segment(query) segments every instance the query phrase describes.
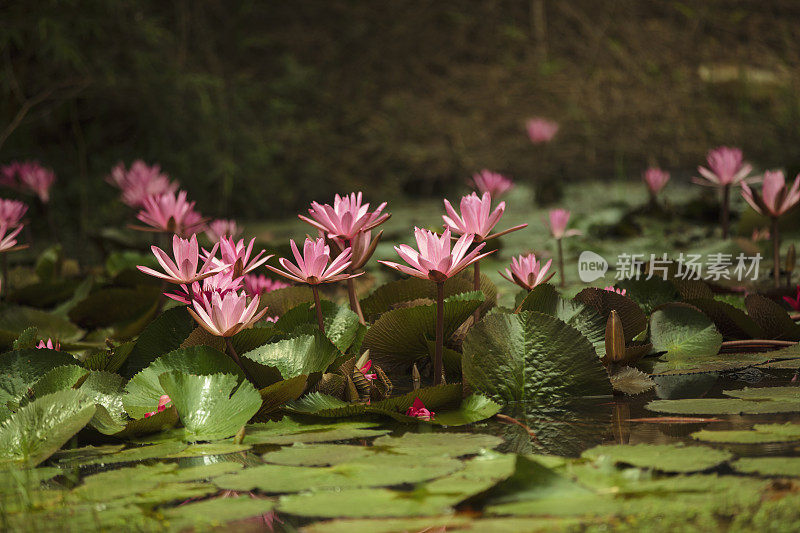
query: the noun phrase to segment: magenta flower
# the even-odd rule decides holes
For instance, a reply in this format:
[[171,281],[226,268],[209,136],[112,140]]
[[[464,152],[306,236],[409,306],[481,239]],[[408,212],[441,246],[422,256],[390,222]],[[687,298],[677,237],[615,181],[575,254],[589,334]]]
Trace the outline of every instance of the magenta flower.
[[159,196],[148,197],[144,201],[143,209],[137,214],[137,218],[153,230],[149,231],[158,231],[183,235],[191,234],[203,224],[202,216],[194,210],[195,202],[190,202],[186,200],[187,192],[179,191],[177,195],[173,193],[165,193]]
[[565,209],[553,209],[548,212],[549,223],[547,224],[552,236],[557,239],[578,235],[581,235],[581,232],[577,230],[566,230],[571,215],[570,211]]
[[22,202],[16,200],[0,199],[0,224],[4,224],[11,228],[15,227],[20,224],[22,218],[29,208]]
[[610,292],[614,292],[621,295],[625,295],[626,293],[626,289],[620,288],[616,288],[613,286],[608,286],[604,287],[604,290]]
[[268,269],[293,281],[313,285],[340,281],[356,276],[344,272],[350,265],[351,249],[347,248],[331,262],[330,247],[325,244],[325,240],[321,238],[314,240],[307,238],[304,243],[303,254],[301,255],[294,240],[290,240],[290,245],[297,265],[284,258],[280,258],[279,263],[284,267],[285,271],[266,265]]
[[223,237],[232,238],[236,238],[242,231],[238,226],[235,220],[218,219],[209,223],[204,233],[211,242],[219,242]]
[[42,203],[48,203],[50,198],[49,194],[49,190],[55,181],[56,177],[52,170],[43,166],[39,163],[34,161],[27,161],[23,162],[14,162],[2,168],[2,183],[8,186],[25,190],[32,192],[38,196]]
[[40,340],[40,341],[36,347],[38,349],[47,349],[59,351],[61,348],[60,342],[56,341],[54,342],[52,338],[48,338],[46,342],[44,340]]
[[528,135],[532,143],[537,144],[545,143],[551,141],[560,128],[558,123],[541,117],[530,118],[526,123],[526,127]]
[[669,172],[663,170],[657,167],[650,167],[643,173],[643,178],[652,196],[655,197],[663,188],[669,180],[670,176]]
[[118,187],[121,191],[121,200],[127,205],[134,208],[143,207],[146,199],[152,196],[160,196],[167,193],[174,194],[179,186],[176,182],[172,182],[166,174],[162,173],[159,165],[148,166],[143,160],[135,160],[128,171],[122,162],[112,168],[111,174],[106,178],[108,182]]
[[415,399],[412,405],[406,412],[406,416],[414,417],[424,421],[428,421],[434,418],[435,413],[427,409],[424,404],[419,398],[415,398]]
[[797,291],[796,296],[793,298],[789,296],[784,296],[783,299],[792,309],[796,311],[800,311],[800,285],[797,285]]
[[255,242],[255,238],[252,239],[246,247],[244,239],[234,242],[233,238],[227,237],[223,237],[219,242],[221,260],[215,259],[213,249],[211,253],[204,251],[207,259],[210,258],[213,263],[218,267],[233,267],[234,277],[238,277],[251,272],[263,264],[270,259],[273,255],[262,256],[266,250],[261,250],[256,256],[251,259],[251,255]]
[[170,397],[167,395],[161,395],[159,399],[158,405],[156,411],[145,413],[144,416],[146,418],[154,415],[165,410],[167,406],[171,401]]
[[17,246],[17,242],[16,237],[25,225],[19,225],[9,233],[7,233],[9,228],[6,224],[0,222],[0,253],[14,251],[27,247],[27,245]]
[[722,146],[708,152],[707,158],[708,168],[698,166],[698,171],[705,180],[696,177],[692,180],[698,184],[717,187],[722,187],[736,184],[743,181],[751,171],[752,167],[748,164],[743,163],[743,155],[741,149]]
[[791,187],[788,189],[783,171],[765,171],[763,178],[761,195],[751,189],[746,183],[742,182],[742,195],[751,207],[761,214],[772,217],[779,217],[785,213],[800,202],[800,174],[795,179]]
[[205,294],[198,299],[193,300],[192,307],[189,312],[199,325],[213,335],[223,337],[230,337],[250,327],[265,315],[267,307],[258,312],[259,298],[255,296],[248,305],[246,293],[238,293],[231,291],[223,295],[218,292],[212,293],[209,299]]
[[234,277],[233,269],[228,268],[226,270],[204,278],[202,282],[197,281],[188,286],[185,284],[181,285],[181,290],[174,293],[165,293],[166,296],[170,298],[185,304],[190,304],[192,300],[201,299],[204,295],[209,299],[213,293],[219,293],[224,296],[228,292],[237,292],[242,287],[243,277]]
[[164,271],[163,273],[144,266],[136,266],[141,272],[164,280],[170,283],[179,284],[190,284],[216,274],[228,266],[218,267],[213,264],[214,255],[218,245],[215,245],[201,267],[200,262],[199,246],[196,237],[193,233],[190,239],[183,239],[177,235],[173,235],[173,249],[174,261],[162,250],[155,246],[151,246],[152,251]]
[[310,224],[326,234],[331,238],[338,238],[349,240],[355,237],[357,233],[369,230],[383,223],[389,218],[390,214],[380,214],[386,206],[386,202],[382,203],[373,212],[369,212],[370,203],[362,204],[362,192],[343,196],[335,195],[333,208],[328,204],[320,204],[316,202],[312,202],[309,212],[311,219],[302,215],[298,215],[300,219]]
[[548,260],[543,266],[536,258],[535,254],[532,253],[525,256],[522,255],[512,258],[510,268],[506,268],[504,273],[500,272],[501,276],[510,281],[529,291],[538,285],[545,283],[554,276],[555,272],[548,273],[552,260]]
[[500,202],[493,212],[491,208],[491,196],[487,191],[480,198],[475,193],[462,197],[460,204],[461,216],[457,213],[448,200],[444,200],[447,215],[443,215],[444,224],[454,233],[460,235],[473,233],[475,242],[479,242],[497,237],[524,228],[528,224],[523,224],[495,234],[490,233],[502,216],[505,208],[505,202]]
[[363,366],[358,369],[364,376],[368,380],[373,380],[377,379],[377,374],[373,373],[368,373],[372,366],[372,362],[370,358]]
[[388,261],[378,261],[383,264],[401,272],[423,279],[429,279],[436,282],[442,282],[460,272],[471,264],[490,254],[488,253],[479,255],[480,250],[484,247],[486,243],[480,243],[468,254],[468,250],[474,239],[473,234],[464,234],[456,242],[451,251],[451,234],[449,228],[440,236],[430,231],[415,227],[415,236],[419,250],[415,250],[409,246],[404,244],[394,247],[399,256],[411,266],[407,266]]
[[475,188],[482,194],[488,192],[492,198],[498,198],[510,190],[514,185],[512,180],[498,173],[485,169],[478,173],[474,174],[472,179]]
[[244,276],[244,285],[245,289],[250,296],[258,296],[276,290],[289,287],[289,284],[279,280],[274,280],[263,275],[248,274]]

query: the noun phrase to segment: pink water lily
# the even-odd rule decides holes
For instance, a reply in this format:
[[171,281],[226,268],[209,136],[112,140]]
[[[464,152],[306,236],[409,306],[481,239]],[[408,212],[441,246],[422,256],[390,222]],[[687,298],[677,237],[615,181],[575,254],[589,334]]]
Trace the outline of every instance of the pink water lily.
[[473,234],[463,234],[451,248],[451,233],[449,228],[440,236],[430,231],[415,227],[415,237],[419,251],[415,250],[409,246],[404,244],[394,247],[397,253],[411,267],[393,262],[382,260],[378,262],[401,272],[423,279],[429,279],[436,282],[442,282],[464,270],[466,267],[491,253],[479,254],[480,250],[485,246],[485,242],[478,244],[473,250],[468,252],[474,238]]
[[363,366],[358,369],[364,376],[368,380],[373,380],[377,379],[377,373],[368,373],[372,366],[372,362],[370,358]]
[[275,280],[262,275],[249,274],[244,276],[244,287],[248,294],[252,296],[257,296],[276,290],[289,287],[291,285],[279,280]]
[[513,188],[514,185],[512,180],[498,173],[485,169],[473,175],[472,181],[475,188],[482,194],[488,192],[492,198],[498,198]]
[[448,214],[442,217],[446,226],[456,235],[473,234],[475,243],[487,240],[524,228],[528,224],[522,224],[494,234],[489,234],[503,215],[505,208],[505,202],[500,202],[493,211],[491,207],[492,201],[490,193],[486,192],[480,197],[475,193],[462,197],[460,204],[461,215],[452,207],[448,200],[444,199],[445,209]]
[[307,238],[305,239],[302,256],[294,240],[290,240],[290,244],[296,263],[295,265],[285,258],[280,258],[279,262],[286,270],[281,270],[266,264],[266,267],[273,272],[296,282],[314,285],[341,281],[356,275],[343,272],[350,266],[351,249],[347,248],[331,262],[331,253],[329,247],[322,238],[314,240]]
[[557,239],[561,239],[567,237],[581,235],[581,232],[577,230],[566,230],[571,214],[569,210],[557,208],[549,211],[548,216],[549,223],[547,224],[552,236]]
[[603,288],[605,289],[603,290],[610,292],[614,292],[621,295],[626,295],[626,289],[622,288],[616,288],[613,286],[607,286]]
[[555,275],[555,272],[548,273],[552,260],[548,260],[543,266],[537,259],[534,253],[526,255],[522,255],[512,258],[510,267],[505,269],[505,273],[500,272],[501,276],[528,291],[541,284],[545,283]]
[[349,240],[355,237],[358,233],[372,229],[386,221],[391,215],[382,212],[386,206],[386,202],[381,203],[373,212],[369,211],[370,203],[362,204],[362,192],[341,196],[335,195],[333,206],[312,202],[309,212],[311,218],[302,215],[298,215],[300,219],[310,224],[326,234],[331,238],[338,238]]
[[227,219],[218,219],[209,222],[205,231],[205,234],[210,241],[217,242],[224,238],[237,238],[242,231],[238,226],[235,220]]
[[[148,197],[144,201],[142,210],[137,214],[137,218],[152,229],[151,231],[158,231],[186,235],[200,229],[204,222],[201,215],[194,210],[195,202],[187,201],[187,194],[184,190],[177,193],[169,193]],[[146,229],[137,227],[136,229]]]
[[124,164],[120,162],[112,168],[111,174],[107,177],[107,181],[120,189],[122,202],[131,207],[138,208],[143,207],[146,199],[152,196],[158,196],[169,193],[174,194],[179,186],[176,182],[172,182],[166,174],[162,173],[159,165],[148,166],[143,160],[136,160],[131,164],[130,169],[126,169]]
[[697,170],[701,175],[703,179],[695,177],[693,181],[698,184],[717,187],[722,187],[736,184],[742,182],[749,174],[753,170],[749,164],[743,163],[743,155],[741,149],[722,146],[709,151],[707,157],[708,168],[699,166]]
[[22,218],[29,208],[21,201],[6,199],[0,199],[0,224],[5,224],[7,227],[12,228],[20,224]]
[[216,274],[230,265],[215,266],[213,261],[218,245],[214,247],[202,264],[196,235],[193,234],[189,239],[183,239],[177,235],[173,235],[173,253],[174,261],[166,252],[155,246],[151,246],[152,251],[164,272],[160,272],[145,266],[136,266],[141,272],[164,280],[170,283],[179,284],[190,284]]
[[558,131],[559,129],[559,123],[540,117],[530,118],[526,123],[526,128],[529,138],[533,144],[539,144],[551,141]]
[[435,413],[427,409],[424,404],[419,398],[415,398],[415,399],[412,405],[406,412],[406,416],[408,416],[420,419],[420,420],[429,421],[434,417]]
[[166,296],[170,298],[185,304],[190,304],[193,300],[200,299],[204,296],[211,298],[212,294],[217,293],[224,296],[227,292],[237,292],[242,288],[243,280],[243,276],[234,277],[234,271],[230,268],[226,270],[207,277],[200,281],[194,282],[190,286],[185,284],[181,285],[181,290],[171,293],[165,293]]
[[145,413],[143,417],[147,418],[165,410],[167,406],[171,401],[170,397],[167,395],[161,395],[158,403],[156,411]]
[[255,238],[251,239],[246,247],[244,239],[236,241],[231,237],[222,237],[219,242],[219,247],[221,259],[214,259],[214,251],[210,252],[204,251],[206,258],[210,258],[213,263],[218,267],[231,267],[234,272],[234,278],[251,272],[268,261],[273,255],[262,256],[266,250],[262,250],[251,259],[251,256],[255,242]]
[[38,349],[47,349],[59,351],[61,350],[60,342],[56,341],[54,342],[52,338],[48,338],[46,342],[44,340],[40,340],[40,341],[36,347]]
[[670,179],[670,173],[657,167],[650,167],[643,173],[643,179],[649,190],[651,195],[654,197],[660,192]]
[[50,199],[49,191],[56,179],[55,174],[52,169],[47,168],[35,161],[27,161],[23,162],[14,162],[2,168],[2,182],[4,185],[29,191],[37,195],[42,203],[48,203]]
[[19,225],[17,226],[9,232],[9,227],[4,223],[0,223],[0,253],[13,251],[28,247],[25,245],[17,246],[17,242],[16,238],[24,226],[25,225]]
[[785,176],[782,171],[766,171],[763,176],[761,195],[745,183],[741,184],[743,197],[751,207],[761,214],[772,217],[779,217],[788,211],[800,202],[800,174],[796,177],[791,187],[787,187]]
[[796,294],[794,298],[788,296],[784,296],[783,299],[792,309],[796,311],[800,311],[800,285],[798,285]]
[[253,297],[248,305],[246,293],[239,293],[232,291],[223,295],[218,292],[212,293],[210,298],[204,295],[193,301],[189,312],[199,325],[213,335],[221,337],[230,337],[243,330],[251,327],[267,313],[267,307],[258,312],[259,302],[259,296]]

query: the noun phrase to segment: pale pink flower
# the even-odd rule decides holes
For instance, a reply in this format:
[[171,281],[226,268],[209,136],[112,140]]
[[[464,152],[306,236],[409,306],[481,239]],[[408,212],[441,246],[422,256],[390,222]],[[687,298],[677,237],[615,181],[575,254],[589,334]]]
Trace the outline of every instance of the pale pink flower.
[[530,118],[526,123],[526,127],[528,135],[532,143],[537,144],[545,143],[551,141],[558,131],[559,129],[559,123],[540,117]]
[[527,224],[516,226],[507,230],[490,235],[490,233],[502,216],[505,208],[505,202],[500,202],[493,212],[491,208],[492,200],[490,193],[486,192],[480,197],[475,193],[462,197],[460,204],[461,216],[457,213],[448,200],[444,200],[445,207],[447,214],[442,217],[446,225],[453,233],[460,235],[472,233],[475,237],[475,242],[479,242],[493,238],[524,228]]
[[22,187],[36,194],[43,203],[48,203],[50,199],[49,191],[56,179],[55,173],[51,169],[43,167],[37,163],[26,168],[21,169],[19,175],[19,180]]
[[752,167],[748,164],[743,163],[743,155],[741,149],[722,146],[710,151],[707,156],[708,168],[699,166],[698,171],[704,179],[694,177],[693,181],[698,184],[717,187],[722,187],[736,184],[743,181],[751,171]]
[[478,173],[474,174],[472,179],[475,188],[482,194],[488,192],[494,198],[498,198],[510,190],[514,185],[512,180],[498,173],[485,169]]
[[21,163],[17,161],[14,161],[6,165],[0,167],[0,184],[5,186],[14,188],[18,187],[17,177]]
[[370,358],[363,366],[358,369],[364,376],[368,380],[373,380],[377,379],[377,374],[373,373],[368,373],[372,366],[372,362]]
[[236,292],[242,287],[243,277],[241,276],[234,278],[234,272],[231,268],[227,270],[207,277],[201,281],[197,281],[188,286],[185,284],[181,285],[181,290],[174,293],[165,293],[166,296],[170,298],[185,304],[189,304],[192,300],[199,299],[204,295],[209,298],[214,293],[219,293],[223,295],[230,291]]
[[[369,230],[359,232],[348,242],[351,250],[351,264],[348,271],[355,271],[361,268],[366,264],[373,254],[382,236],[383,231],[378,232],[374,239],[372,237],[372,232]],[[341,251],[347,247],[347,241],[337,238],[331,239]]]
[[616,288],[613,286],[607,286],[603,288],[605,289],[603,290],[610,292],[614,292],[621,295],[626,295],[626,289],[622,288]]
[[244,239],[235,242],[232,237],[224,237],[220,239],[219,244],[221,259],[216,259],[213,252],[204,251],[206,258],[211,260],[216,267],[231,267],[236,277],[249,273],[263,264],[270,259],[273,255],[262,256],[266,251],[262,249],[252,260],[251,256],[255,242],[255,238],[252,239],[246,247]]
[[157,231],[186,235],[199,228],[203,223],[202,217],[194,210],[195,202],[189,202],[186,198],[187,194],[184,190],[177,193],[165,193],[161,195],[149,197],[144,200],[143,209],[136,215],[139,220]]
[[126,171],[125,164],[119,163],[113,167],[111,173],[107,178],[108,182],[118,187],[121,191],[122,202],[131,207],[138,208],[143,206],[146,199],[152,196],[159,196],[167,193],[174,194],[179,186],[176,182],[172,182],[166,174],[162,173],[159,165],[148,166],[143,160],[136,160],[131,165],[130,169]]
[[382,203],[373,211],[369,211],[370,203],[362,204],[362,192],[343,196],[335,195],[334,206],[312,202],[309,212],[311,219],[302,215],[298,215],[300,219],[328,234],[330,238],[352,239],[357,233],[372,229],[386,221],[391,214],[380,214],[386,206],[386,202]]
[[10,227],[15,227],[20,224],[21,219],[29,208],[22,202],[16,200],[0,199],[0,224],[4,224]]
[[267,307],[258,312],[259,298],[255,297],[247,305],[247,296],[244,292],[238,293],[232,291],[222,295],[217,292],[213,293],[210,298],[203,294],[200,299],[193,300],[192,307],[187,310],[202,328],[215,336],[230,337],[251,326],[264,316],[267,311]]
[[183,239],[177,235],[173,235],[173,250],[174,262],[166,252],[155,246],[151,246],[152,251],[164,271],[163,273],[144,266],[136,266],[141,272],[175,284],[190,284],[215,274],[227,267],[215,267],[212,262],[218,245],[215,245],[211,252],[201,266],[200,261],[199,246],[195,234],[188,239]]
[[0,223],[0,252],[5,252],[14,251],[25,247],[28,245],[21,246],[17,246],[17,242],[16,237],[25,225],[19,225],[9,233],[7,233],[9,228],[5,223]]
[[769,228],[763,228],[759,229],[757,228],[752,231],[751,240],[757,242],[771,239],[770,238],[770,232]]
[[549,211],[548,215],[549,221],[547,224],[552,236],[557,239],[573,236],[582,234],[577,230],[566,230],[571,215],[570,211],[565,209],[554,209]]
[[38,349],[48,349],[53,350],[60,351],[61,347],[60,342],[56,341],[54,342],[52,338],[48,338],[46,342],[44,340],[40,340],[40,341],[36,347]]
[[146,418],[154,415],[165,410],[167,406],[171,401],[170,397],[167,395],[161,395],[159,399],[158,405],[156,411],[145,413],[144,416]]
[[218,219],[208,223],[205,234],[210,241],[215,242],[220,241],[223,237],[232,238],[236,238],[243,231],[238,226],[235,220]]
[[655,196],[660,192],[670,179],[670,173],[657,167],[650,167],[643,173],[643,178],[651,194]]
[[800,201],[800,174],[795,179],[791,187],[788,189],[783,171],[765,171],[763,178],[761,195],[754,191],[745,183],[741,183],[743,197],[751,207],[761,214],[773,217],[779,217],[788,211]]
[[325,240],[321,238],[314,240],[306,238],[303,249],[303,254],[301,255],[294,240],[290,240],[290,245],[297,265],[284,258],[280,258],[279,263],[284,267],[285,271],[266,265],[268,269],[293,281],[314,285],[339,281],[354,277],[361,274],[354,275],[343,272],[351,265],[351,249],[347,248],[328,265],[331,259],[330,247],[325,244]]
[[280,317],[276,315],[274,316],[269,316],[264,318],[264,321],[267,322],[276,323],[280,318]]
[[415,398],[415,399],[412,405],[406,412],[406,416],[414,417],[424,421],[428,421],[434,418],[435,413],[427,409],[424,404],[419,398]]
[[510,268],[505,268],[505,273],[500,272],[501,276],[510,281],[529,291],[538,285],[545,283],[556,273],[554,272],[548,273],[552,260],[549,260],[542,266],[540,261],[537,260],[535,254],[532,253],[524,256],[522,255],[512,258]]
[[252,296],[256,296],[276,290],[289,287],[291,284],[278,280],[274,280],[263,275],[248,274],[244,276],[244,287],[248,294]]
[[485,242],[477,245],[472,251],[468,253],[469,248],[475,237],[471,234],[465,234],[460,237],[453,246],[451,251],[451,234],[449,229],[445,229],[442,237],[425,229],[415,228],[415,237],[419,251],[415,250],[409,246],[404,244],[394,247],[399,256],[412,267],[388,261],[378,261],[383,264],[404,273],[423,279],[428,279],[438,282],[442,282],[460,272],[471,264],[490,254],[479,254],[480,250],[485,246]]

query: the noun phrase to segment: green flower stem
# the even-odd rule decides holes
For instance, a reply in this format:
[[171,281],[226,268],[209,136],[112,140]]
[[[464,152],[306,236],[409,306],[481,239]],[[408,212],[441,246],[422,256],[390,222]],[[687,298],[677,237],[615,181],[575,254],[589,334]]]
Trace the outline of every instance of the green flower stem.
[[[473,283],[473,287],[475,291],[481,291],[481,275],[479,261],[476,261],[473,265],[473,272],[474,276]],[[480,308],[475,310],[473,317],[473,324],[476,324],[480,319]]]
[[443,352],[444,330],[444,282],[436,282],[437,286],[437,312],[435,342],[434,369],[434,375],[433,384],[438,385],[442,383],[443,379]]
[[314,298],[316,312],[319,330],[325,335],[325,329],[322,312],[320,299],[318,289],[316,284],[312,284],[311,286]]
[[565,279],[564,266],[563,251],[562,240],[560,237],[557,242],[558,265],[560,280],[560,286],[565,288],[566,283]]
[[780,288],[780,237],[779,232],[778,217],[772,217],[772,230],[773,252],[773,268],[774,288]]
[[730,197],[730,185],[724,185],[722,192],[722,206],[720,215],[721,217],[722,235],[723,239],[727,239],[729,235],[729,219]]
[[350,305],[351,310],[357,314],[359,321],[362,325],[366,324],[360,304],[356,291],[354,278],[347,278],[347,287]]

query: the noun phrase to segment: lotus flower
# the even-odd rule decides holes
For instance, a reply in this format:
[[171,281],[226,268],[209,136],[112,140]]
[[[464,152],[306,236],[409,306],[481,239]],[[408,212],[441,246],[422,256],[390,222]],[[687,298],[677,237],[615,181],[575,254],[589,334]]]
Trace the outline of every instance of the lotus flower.
[[247,297],[245,293],[238,293],[231,291],[223,295],[218,292],[213,293],[209,299],[205,294],[199,299],[194,299],[189,312],[199,325],[213,335],[223,337],[230,337],[250,327],[265,315],[267,307],[258,312],[259,298],[255,297],[247,305]]
[[528,135],[532,143],[537,144],[545,143],[551,141],[558,131],[559,129],[559,123],[539,117],[529,119],[526,123],[526,127]]
[[371,358],[363,366],[358,369],[364,376],[368,380],[373,380],[377,379],[377,374],[373,373],[368,373],[371,368],[372,364]]
[[795,179],[791,188],[787,188],[786,180],[782,171],[766,171],[763,176],[762,189],[761,195],[751,189],[746,183],[742,182],[742,195],[751,207],[761,214],[772,217],[779,217],[785,213],[800,202],[800,174]]
[[505,273],[500,272],[501,276],[510,281],[529,291],[538,285],[547,282],[556,273],[547,274],[553,260],[548,260],[543,267],[534,254],[532,253],[522,257],[522,255],[512,258],[510,268],[506,268]]
[[643,178],[652,196],[655,197],[660,192],[670,179],[670,174],[667,172],[657,167],[650,167],[644,173]]
[[20,224],[21,219],[27,211],[28,207],[22,202],[14,200],[0,199],[0,224],[5,224],[7,227],[12,228]]
[[34,161],[28,161],[24,162],[14,162],[2,168],[2,181],[4,185],[27,190],[36,194],[43,203],[48,203],[50,198],[49,194],[49,190],[55,181],[56,177],[53,171]]
[[482,194],[488,192],[492,198],[498,198],[510,190],[514,185],[512,180],[498,173],[485,169],[478,173],[474,174],[472,179],[475,188]]
[[232,237],[223,237],[219,242],[221,260],[215,259],[213,251],[211,253],[204,251],[206,258],[211,260],[218,267],[232,267],[234,272],[234,277],[238,277],[244,274],[248,274],[263,264],[270,259],[273,255],[261,256],[266,252],[262,249],[256,256],[251,259],[251,256],[255,241],[254,237],[245,248],[244,238],[235,243]]
[[480,198],[475,193],[462,197],[460,204],[461,216],[457,213],[448,200],[444,200],[447,215],[443,215],[444,224],[456,235],[474,234],[475,243],[490,239],[524,228],[527,224],[516,226],[507,230],[490,235],[491,231],[503,215],[505,207],[505,202],[500,202],[493,212],[491,208],[491,196],[487,191]]
[[218,219],[209,223],[205,231],[205,233],[209,240],[213,242],[217,242],[224,238],[235,238],[242,232],[235,220]]
[[291,285],[279,280],[274,280],[263,275],[257,275],[249,274],[244,276],[244,287],[248,294],[252,296],[256,296],[276,290],[288,287]]
[[52,338],[48,338],[46,342],[44,340],[40,340],[40,341],[36,347],[38,349],[48,349],[53,350],[60,351],[61,347],[60,342],[56,341],[54,342]]
[[370,203],[362,204],[362,192],[343,196],[335,195],[334,203],[332,207],[328,204],[320,204],[316,202],[312,202],[309,212],[311,219],[302,215],[298,215],[300,219],[310,224],[326,234],[331,238],[340,238],[348,241],[354,238],[358,233],[372,229],[386,221],[391,215],[381,213],[386,206],[386,202],[380,204],[374,212],[369,211]]
[[796,311],[800,311],[800,285],[798,285],[796,294],[794,298],[788,296],[784,296],[783,299],[792,309]]
[[329,264],[331,258],[330,249],[323,238],[314,240],[307,238],[304,243],[303,254],[301,255],[294,240],[290,240],[290,245],[296,262],[296,266],[285,258],[279,258],[279,263],[284,267],[285,271],[266,265],[267,268],[276,273],[293,281],[313,285],[341,281],[355,276],[344,272],[350,264],[351,251],[348,247]]
[[571,215],[570,211],[565,209],[553,209],[548,212],[549,222],[548,227],[553,237],[558,239],[582,234],[577,230],[566,230]]
[[429,421],[434,417],[435,413],[427,409],[424,404],[419,398],[415,398],[415,399],[412,405],[406,412],[406,416],[417,418],[421,420]]
[[692,180],[698,184],[718,187],[722,187],[736,184],[743,181],[751,171],[752,167],[748,164],[743,164],[743,155],[741,149],[722,146],[710,151],[707,156],[708,168],[698,166],[698,171],[705,180],[696,177]]
[[112,170],[106,181],[120,188],[123,203],[131,207],[138,208],[143,207],[146,199],[152,196],[160,196],[167,193],[174,194],[177,190],[178,184],[170,181],[169,177],[162,172],[159,165],[149,166],[141,160],[135,160],[127,171],[123,163],[118,163]]
[[161,395],[158,403],[157,410],[152,412],[145,413],[144,416],[146,418],[154,415],[165,410],[167,406],[171,401],[170,397],[167,395]]
[[196,236],[193,234],[190,239],[183,239],[177,235],[173,235],[173,248],[174,262],[166,252],[155,246],[151,246],[152,251],[164,271],[163,273],[144,266],[136,266],[141,272],[164,280],[170,283],[179,284],[190,284],[216,274],[230,265],[214,266],[213,262],[215,253],[218,246],[216,244],[201,266],[200,261],[199,247]]
[[226,270],[204,278],[201,283],[198,281],[191,284],[191,286],[181,285],[182,290],[174,293],[164,293],[170,298],[185,304],[189,304],[194,300],[198,300],[205,296],[210,299],[213,293],[218,293],[224,296],[227,292],[237,292],[242,286],[243,280],[243,276],[235,277],[233,269]]
[[139,220],[156,231],[185,235],[190,233],[202,226],[203,222],[201,215],[194,210],[195,202],[190,202],[186,200],[187,192],[179,191],[177,195],[173,193],[165,193],[161,195],[149,197],[144,200],[143,209],[136,215]]
[[770,238],[770,232],[769,228],[757,228],[752,231],[751,239],[753,242],[757,242],[771,239]]
[[613,286],[608,286],[604,287],[604,291],[614,292],[621,295],[625,295],[626,293],[626,289],[622,288],[616,288]]
[[17,246],[17,242],[16,237],[25,225],[19,225],[14,229],[8,233],[9,227],[4,223],[0,223],[0,253],[5,252],[14,251],[25,247],[28,245],[21,246]]

